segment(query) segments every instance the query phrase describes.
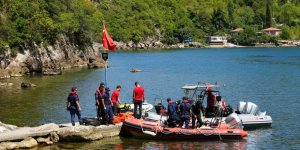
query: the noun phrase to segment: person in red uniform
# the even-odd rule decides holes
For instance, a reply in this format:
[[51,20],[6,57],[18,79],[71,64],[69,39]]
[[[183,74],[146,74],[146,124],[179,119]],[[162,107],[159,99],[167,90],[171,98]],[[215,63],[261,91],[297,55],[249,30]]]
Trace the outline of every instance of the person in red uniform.
[[120,100],[120,93],[121,87],[122,86],[118,85],[112,94],[111,99],[111,100],[113,104],[112,108],[113,106],[113,112],[116,117],[117,115],[117,106],[121,103]]
[[[140,86],[139,82],[135,82],[135,87],[133,91],[133,95],[134,111],[134,117],[140,119],[142,115],[142,103],[143,103],[145,98],[143,97],[145,97],[144,94],[144,88]],[[139,107],[139,114],[137,111],[137,107]]]
[[214,115],[216,100],[216,96],[213,94],[211,89],[209,87],[206,92],[207,96],[207,104],[206,113],[206,117],[210,117]]

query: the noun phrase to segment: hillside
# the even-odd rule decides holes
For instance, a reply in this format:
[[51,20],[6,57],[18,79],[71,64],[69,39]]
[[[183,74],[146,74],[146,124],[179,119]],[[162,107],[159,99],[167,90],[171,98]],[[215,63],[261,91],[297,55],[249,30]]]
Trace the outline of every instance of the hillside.
[[195,41],[202,42],[206,36],[215,34],[222,35],[227,34],[231,29],[238,28],[243,28],[249,31],[249,34],[270,26],[281,28],[283,35],[278,38],[287,39],[299,39],[300,31],[300,4],[299,0],[150,0],[45,0],[0,0],[0,53],[11,49],[11,54],[13,55],[35,44],[47,46],[52,45],[64,37],[68,38],[70,42],[75,44],[78,49],[83,49],[95,41],[101,41],[101,22],[105,20],[108,31],[114,40],[126,42],[132,41],[136,43],[152,39],[158,40],[166,44],[172,44],[180,42],[184,39],[191,38]]

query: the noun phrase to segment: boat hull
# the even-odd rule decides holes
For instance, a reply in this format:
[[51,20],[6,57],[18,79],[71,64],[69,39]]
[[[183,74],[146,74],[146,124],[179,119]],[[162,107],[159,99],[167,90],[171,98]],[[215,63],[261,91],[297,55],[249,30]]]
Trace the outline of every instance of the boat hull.
[[173,128],[164,127],[157,122],[149,122],[144,120],[132,119],[127,119],[123,124],[121,132],[122,137],[123,136],[132,136],[145,139],[166,140],[211,140],[234,139],[241,139],[246,136],[247,136],[247,132],[244,131],[239,129],[214,128],[208,128],[186,129],[182,129],[177,127]]

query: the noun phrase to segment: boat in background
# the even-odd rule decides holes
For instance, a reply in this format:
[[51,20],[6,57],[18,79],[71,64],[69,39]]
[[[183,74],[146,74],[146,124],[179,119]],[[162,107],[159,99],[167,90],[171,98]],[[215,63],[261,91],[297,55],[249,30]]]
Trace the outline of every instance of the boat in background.
[[[151,111],[153,109],[153,105],[147,102],[143,102],[145,103],[142,103],[142,111],[143,115],[147,112]],[[134,109],[134,104],[130,104],[130,110],[133,111]]]
[[[199,83],[197,84],[191,84],[183,86],[182,88],[186,97],[188,97],[190,103],[193,104],[198,101],[200,101],[203,107],[204,100],[207,96],[206,94],[208,89],[210,89],[217,99],[216,104],[214,109],[206,108],[202,114],[202,121],[207,123],[215,121],[215,117],[217,116],[219,120],[224,121],[227,117],[233,113],[235,113],[243,125],[244,129],[254,129],[262,127],[270,127],[272,123],[272,118],[264,112],[260,111],[257,105],[251,102],[246,102],[242,101],[238,103],[236,111],[229,106],[223,107],[221,98],[219,89],[221,86],[217,84],[203,83]],[[166,121],[168,118],[160,113],[161,109],[166,109],[162,103],[161,99],[155,98],[155,106],[156,113],[149,112],[145,115],[151,120],[157,120]],[[179,106],[181,101],[176,101]],[[218,110],[219,110],[222,109],[221,114]],[[161,102],[156,102],[159,101]]]
[[244,127],[244,129],[253,129],[263,127],[270,127],[272,123],[272,119],[271,116],[267,115],[266,112],[261,112],[256,104],[249,102],[240,101],[238,105],[237,104],[237,109],[235,112],[240,119]]

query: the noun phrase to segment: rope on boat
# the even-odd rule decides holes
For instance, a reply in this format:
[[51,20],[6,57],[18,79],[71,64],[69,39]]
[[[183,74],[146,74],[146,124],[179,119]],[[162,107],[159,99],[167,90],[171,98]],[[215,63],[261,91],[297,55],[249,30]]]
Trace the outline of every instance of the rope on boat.
[[[200,134],[202,134],[206,136],[210,136],[216,133],[213,129],[213,133],[209,134],[202,133],[200,128],[197,128],[197,130],[198,130]],[[222,138],[220,134],[221,134],[219,129],[216,128],[215,131],[216,129],[219,136],[220,142],[222,139]]]
[[215,129],[218,130],[219,136],[219,140],[222,141],[222,138],[220,134],[220,130],[219,129]]
[[200,128],[197,128],[197,130],[198,130],[200,134],[202,134],[206,136],[210,136],[214,134],[215,133],[214,130],[211,134],[207,133],[209,134],[202,133]]
[[[153,136],[157,135],[157,129],[158,123],[155,128],[155,133],[152,131],[145,132],[148,130],[144,130],[142,126],[141,121],[139,121],[140,125],[141,128],[143,133],[148,134]],[[152,132],[156,135],[150,134],[149,134],[149,132]]]

